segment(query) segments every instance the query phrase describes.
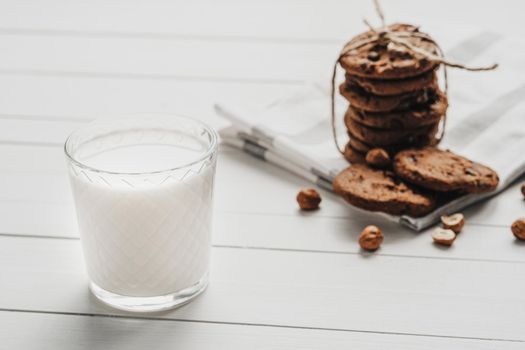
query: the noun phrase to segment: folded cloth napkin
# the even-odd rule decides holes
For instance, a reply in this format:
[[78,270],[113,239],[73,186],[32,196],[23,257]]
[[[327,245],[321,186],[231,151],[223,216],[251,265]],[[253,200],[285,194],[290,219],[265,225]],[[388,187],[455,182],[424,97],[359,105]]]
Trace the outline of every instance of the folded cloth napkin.
[[[449,59],[476,65],[498,62],[500,66],[496,71],[477,73],[449,69],[449,104],[446,133],[440,147],[444,148],[491,167],[498,172],[500,183],[496,191],[490,193],[465,195],[445,204],[426,216],[418,218],[380,214],[416,230],[421,230],[437,222],[442,214],[455,212],[469,205],[499,193],[525,172],[525,64],[525,43],[492,33],[482,32],[470,34],[455,41],[455,45],[445,50]],[[331,191],[331,183],[336,175],[348,165],[334,146],[330,124],[330,100],[329,87],[314,83],[299,85],[294,93],[256,108],[227,105],[219,103],[214,106],[218,114],[230,121],[231,125],[219,131],[223,142],[243,150],[252,155],[281,167]],[[338,97],[337,101],[339,140],[346,141],[346,131],[342,123],[342,116],[348,105]],[[463,31],[455,31],[458,37]]]

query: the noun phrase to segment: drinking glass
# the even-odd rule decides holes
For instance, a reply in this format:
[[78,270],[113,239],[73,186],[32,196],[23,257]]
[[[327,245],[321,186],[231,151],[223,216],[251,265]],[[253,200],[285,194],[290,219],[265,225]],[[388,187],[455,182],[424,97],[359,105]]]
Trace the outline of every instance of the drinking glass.
[[180,116],[144,116],[140,117],[96,121],[72,133],[64,143],[70,181],[75,204],[83,252],[92,293],[101,301],[116,308],[132,311],[159,311],[182,305],[199,295],[207,287],[211,240],[212,198],[219,137],[214,130],[200,121]]

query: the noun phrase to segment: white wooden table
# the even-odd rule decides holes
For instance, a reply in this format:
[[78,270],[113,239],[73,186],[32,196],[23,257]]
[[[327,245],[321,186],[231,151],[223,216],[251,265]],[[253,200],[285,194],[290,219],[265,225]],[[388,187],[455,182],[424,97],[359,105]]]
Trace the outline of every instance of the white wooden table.
[[[513,239],[508,226],[525,211],[518,183],[495,199],[464,211],[469,223],[450,250],[432,245],[429,232],[415,233],[351,209],[330,193],[323,192],[322,210],[308,215],[298,212],[294,198],[299,187],[308,185],[303,180],[230,148],[222,147],[218,170],[211,286],[201,297],[177,310],[159,314],[137,315],[112,310],[96,302],[88,291],[73,208],[61,147],[67,133],[93,118],[123,113],[146,112],[180,113],[199,117],[213,124],[219,123],[210,106],[217,100],[255,102],[262,98],[277,97],[307,80],[328,81],[333,60],[344,40],[363,29],[362,16],[375,19],[370,1],[297,0],[157,1],[140,0],[42,1],[0,0],[0,349],[254,349],[318,349],[525,349],[525,245]],[[439,2],[384,0],[385,11],[391,20],[424,21],[463,22],[506,34],[525,35],[522,1],[443,1]],[[380,224],[387,239],[376,254],[361,253],[357,243],[358,234],[365,224]]]

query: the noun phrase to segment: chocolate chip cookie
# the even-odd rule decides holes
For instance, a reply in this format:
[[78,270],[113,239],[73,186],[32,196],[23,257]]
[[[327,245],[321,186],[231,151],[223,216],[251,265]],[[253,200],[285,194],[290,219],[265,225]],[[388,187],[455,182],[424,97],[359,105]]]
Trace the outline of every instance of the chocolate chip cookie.
[[399,130],[400,129],[413,129],[438,122],[445,113],[448,105],[446,97],[441,92],[436,96],[436,100],[427,106],[420,107],[409,110],[402,111],[382,112],[369,112],[361,110],[353,106],[349,107],[345,115],[345,124],[349,118],[363,125],[374,128]]
[[383,212],[395,215],[408,215],[414,217],[422,216],[432,211],[436,206],[436,201],[431,196],[420,191],[410,186],[403,182],[392,172],[372,169],[365,165],[361,164],[354,164],[349,167],[338,174],[333,183],[334,191],[342,196],[346,201],[355,206],[366,210]]
[[[435,69],[440,63],[430,61],[422,56],[413,54],[404,48],[393,43],[388,43],[372,42],[361,46],[352,50],[345,56],[341,58],[340,63],[343,68],[349,74],[367,78],[384,79],[399,79],[417,76]],[[433,54],[437,54],[437,48],[435,44],[423,35],[406,37],[406,40],[414,46]],[[394,24],[388,26],[389,30],[396,32],[408,32],[419,33],[419,28],[415,26],[407,24]],[[372,31],[368,31],[357,36],[350,41],[346,47],[351,46],[375,35]],[[342,51],[346,51],[345,47]]]
[[[413,143],[408,143],[388,145],[380,146],[385,150],[386,150],[391,157],[395,156],[399,151],[408,148],[420,147],[424,147],[434,145],[437,140],[434,138],[432,139],[428,137],[422,137],[421,140],[415,139],[414,138]],[[350,139],[348,144],[352,149],[357,151],[362,154],[365,154],[372,149],[377,147],[369,145],[350,135]]]
[[381,129],[371,128],[354,121],[353,119],[347,118],[345,122],[350,137],[356,138],[364,143],[375,147],[382,146],[387,146],[401,144],[413,145],[432,141],[435,137],[439,129],[439,122],[415,129]]
[[431,190],[445,192],[458,191],[472,193],[479,193],[492,191],[497,187],[499,180],[497,173],[489,167],[477,163],[448,151],[441,150],[434,147],[429,147],[420,149],[411,149],[402,151],[397,154],[394,160],[394,170],[399,177],[409,182]]
[[383,96],[397,95],[417,91],[435,85],[437,80],[435,71],[430,71],[421,75],[404,79],[391,79],[387,80],[383,79],[373,79],[361,77],[356,75],[346,74],[345,77],[347,82],[352,83],[358,86],[366,92],[374,95]]
[[355,149],[350,143],[347,143],[344,150],[343,155],[345,159],[349,162],[353,164],[358,163],[360,164],[365,163],[365,159],[366,153],[360,151]]
[[364,154],[365,154],[369,151],[374,147],[363,142],[358,139],[352,135],[349,135],[350,137],[348,144],[350,147]]
[[418,107],[425,105],[437,99],[438,89],[437,83],[431,86],[423,89],[408,93],[390,96],[379,96],[368,93],[363,90],[358,86],[350,82],[346,82],[341,84],[339,88],[340,94],[348,100],[352,106],[361,110],[372,112],[377,112],[400,111]]

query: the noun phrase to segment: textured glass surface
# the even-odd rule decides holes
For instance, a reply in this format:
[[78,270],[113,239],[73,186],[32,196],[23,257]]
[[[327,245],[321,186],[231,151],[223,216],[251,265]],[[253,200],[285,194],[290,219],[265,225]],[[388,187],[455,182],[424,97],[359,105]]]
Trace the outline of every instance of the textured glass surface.
[[[176,294],[195,285],[206,285],[201,281],[208,271],[211,237],[212,196],[217,150],[217,138],[215,132],[199,122],[190,119],[173,116],[96,122],[72,134],[66,143],[65,148],[84,255],[89,276],[97,288],[114,295],[147,298]],[[105,293],[98,293],[98,298]]]

